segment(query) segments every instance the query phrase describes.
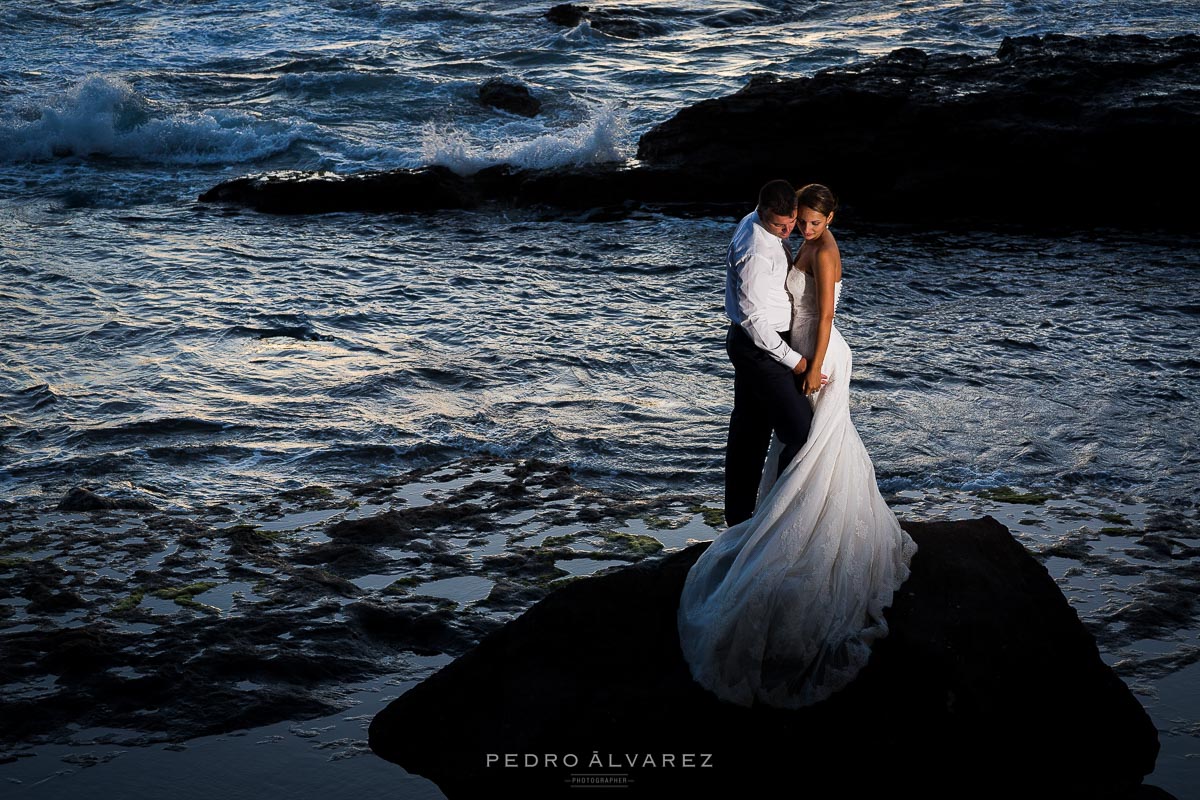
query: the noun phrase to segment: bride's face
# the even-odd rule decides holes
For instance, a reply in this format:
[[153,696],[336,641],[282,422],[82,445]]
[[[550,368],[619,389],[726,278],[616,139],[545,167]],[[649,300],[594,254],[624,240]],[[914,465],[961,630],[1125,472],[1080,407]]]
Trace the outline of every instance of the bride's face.
[[796,227],[797,232],[801,234],[806,241],[814,241],[824,234],[833,217],[833,213],[825,215],[805,206],[800,206]]

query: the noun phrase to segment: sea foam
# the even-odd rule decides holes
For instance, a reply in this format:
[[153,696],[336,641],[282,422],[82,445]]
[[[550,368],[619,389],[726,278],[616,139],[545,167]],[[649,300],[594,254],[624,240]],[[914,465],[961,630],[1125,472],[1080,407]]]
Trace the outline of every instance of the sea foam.
[[423,129],[421,140],[422,161],[427,164],[445,166],[460,174],[470,174],[497,164],[505,164],[528,169],[541,169],[625,160],[620,144],[627,130],[624,112],[615,104],[607,103],[593,109],[584,122],[571,128],[536,133],[528,139],[510,135],[511,128],[501,128],[496,139],[480,141],[477,134],[469,134],[459,129],[444,129],[428,123]]
[[136,91],[130,84],[116,77],[95,74],[85,78],[61,96],[42,103],[0,110],[0,162],[43,161],[66,157],[104,156],[174,164],[218,164],[256,161],[284,151],[317,129],[309,123],[265,121],[249,113],[220,110],[170,113]]

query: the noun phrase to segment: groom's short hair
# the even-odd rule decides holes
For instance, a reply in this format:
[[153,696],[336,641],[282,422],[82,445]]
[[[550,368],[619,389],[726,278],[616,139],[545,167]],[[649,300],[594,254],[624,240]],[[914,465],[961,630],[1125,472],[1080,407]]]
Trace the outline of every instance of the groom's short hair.
[[781,179],[768,181],[760,190],[758,200],[757,210],[760,214],[769,213],[777,216],[790,217],[796,215],[797,201],[795,191],[789,182]]

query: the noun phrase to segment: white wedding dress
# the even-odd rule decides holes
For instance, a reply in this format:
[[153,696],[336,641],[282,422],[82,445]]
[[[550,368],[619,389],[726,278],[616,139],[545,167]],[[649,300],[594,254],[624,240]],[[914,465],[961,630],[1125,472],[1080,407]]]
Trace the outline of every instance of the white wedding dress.
[[[871,643],[889,632],[883,614],[908,572],[917,545],[902,529],[878,491],[873,465],[848,413],[852,353],[836,327],[832,328],[822,371],[830,378],[827,385],[810,398],[815,410],[807,442],[785,471],[776,479],[780,441],[772,442],[754,516],[720,534],[692,567],[685,582],[678,613],[678,629],[683,654],[696,681],[722,699],[742,705],[760,704],[793,709],[819,702],[850,683],[869,659]],[[786,282],[793,303],[792,347],[810,358],[814,353],[817,321],[815,283],[805,272],[792,268]],[[835,308],[843,287],[840,281],[835,286]]]

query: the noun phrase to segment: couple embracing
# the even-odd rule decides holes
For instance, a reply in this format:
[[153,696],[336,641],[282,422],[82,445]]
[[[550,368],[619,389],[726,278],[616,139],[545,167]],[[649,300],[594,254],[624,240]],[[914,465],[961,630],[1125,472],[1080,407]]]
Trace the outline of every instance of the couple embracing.
[[[734,403],[727,442],[725,514],[729,528],[715,539],[690,570],[681,596],[678,623],[682,651],[696,681],[722,699],[739,704],[797,708],[818,702],[850,683],[869,658],[871,642],[888,634],[883,612],[907,574],[916,547],[879,494],[872,463],[848,413],[852,353],[833,322],[842,287],[841,258],[830,228],[837,202],[828,188],[812,183],[797,192],[784,180],[763,185],[756,210],[741,220],[728,250],[726,278],[727,352],[735,373]],[[795,227],[804,240],[794,258],[786,241]]]

